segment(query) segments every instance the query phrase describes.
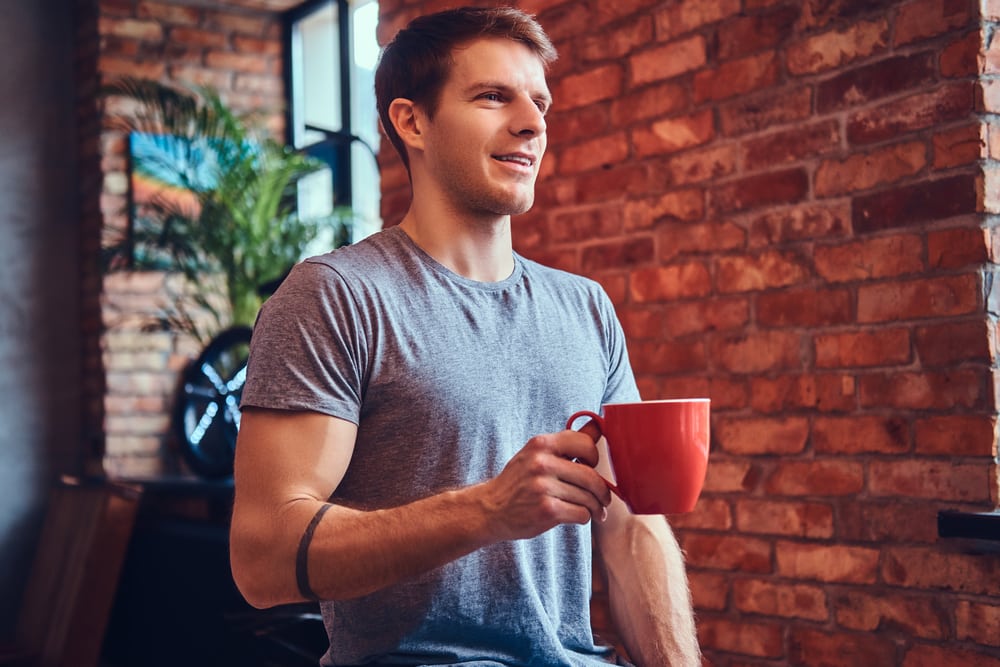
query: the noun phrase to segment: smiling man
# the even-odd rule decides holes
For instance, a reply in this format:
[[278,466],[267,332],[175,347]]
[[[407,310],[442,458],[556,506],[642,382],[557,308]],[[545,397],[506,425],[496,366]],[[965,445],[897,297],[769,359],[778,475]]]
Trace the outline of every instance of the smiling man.
[[309,599],[320,600],[331,645],[322,665],[601,665],[621,659],[592,635],[589,612],[592,532],[608,567],[612,613],[636,664],[697,666],[699,654],[681,554],[664,518],[633,516],[609,491],[594,466],[606,467],[592,432],[562,429],[570,413],[639,398],[620,326],[605,292],[593,281],[541,266],[512,252],[510,216],[529,210],[546,144],[546,115],[551,102],[545,74],[556,53],[537,22],[515,9],[457,9],[416,19],[386,47],[375,79],[382,126],[408,167],[414,196],[404,221],[357,244],[301,263],[265,305],[254,332],[236,461],[231,550],[234,579],[249,602],[260,607]]

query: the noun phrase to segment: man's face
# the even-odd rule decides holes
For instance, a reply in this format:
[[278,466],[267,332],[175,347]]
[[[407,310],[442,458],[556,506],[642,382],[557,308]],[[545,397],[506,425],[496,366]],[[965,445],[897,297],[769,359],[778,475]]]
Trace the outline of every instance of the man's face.
[[428,173],[456,213],[481,217],[502,216],[522,213],[530,208],[534,199],[534,185],[547,142],[544,116],[551,102],[543,62],[525,45],[511,40],[491,38],[478,40],[455,50],[450,75],[441,91],[437,108],[426,132],[424,151]]

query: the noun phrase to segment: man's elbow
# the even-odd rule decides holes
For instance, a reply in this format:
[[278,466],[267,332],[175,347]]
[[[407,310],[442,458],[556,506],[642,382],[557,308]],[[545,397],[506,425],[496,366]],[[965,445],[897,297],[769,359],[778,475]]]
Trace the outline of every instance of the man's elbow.
[[276,574],[281,569],[267,557],[264,549],[248,544],[234,533],[230,534],[230,564],[233,580],[238,590],[248,604],[257,609],[264,609],[287,603],[299,601],[296,597],[283,590],[280,579]]

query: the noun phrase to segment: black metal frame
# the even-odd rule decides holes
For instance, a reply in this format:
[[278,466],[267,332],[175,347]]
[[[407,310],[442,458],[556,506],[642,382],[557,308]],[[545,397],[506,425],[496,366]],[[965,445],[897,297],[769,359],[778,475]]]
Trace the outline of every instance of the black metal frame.
[[296,22],[325,6],[336,5],[338,13],[340,95],[342,127],[337,131],[310,126],[306,128],[323,132],[325,139],[301,148],[302,152],[328,163],[333,175],[334,206],[350,206],[352,202],[352,170],[351,143],[356,139],[352,133],[350,76],[351,38],[348,0],[309,0],[285,12],[282,17],[284,69],[283,73],[286,96],[286,143],[294,146],[294,99],[292,93],[292,66],[291,39],[293,27]]

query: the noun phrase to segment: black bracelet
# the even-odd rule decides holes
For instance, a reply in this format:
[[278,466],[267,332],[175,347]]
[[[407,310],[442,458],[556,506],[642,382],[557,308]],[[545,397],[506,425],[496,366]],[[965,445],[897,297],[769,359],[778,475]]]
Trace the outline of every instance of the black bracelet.
[[307,600],[316,601],[320,599],[310,586],[308,572],[308,551],[315,531],[324,514],[332,505],[326,502],[318,510],[303,534],[296,556],[296,581],[301,596]]

